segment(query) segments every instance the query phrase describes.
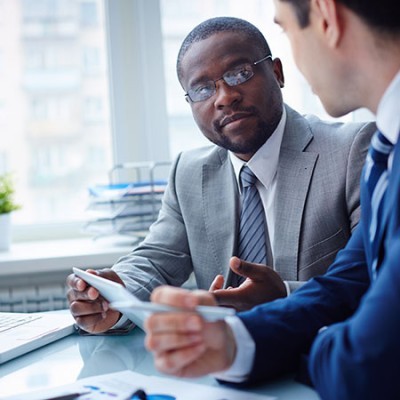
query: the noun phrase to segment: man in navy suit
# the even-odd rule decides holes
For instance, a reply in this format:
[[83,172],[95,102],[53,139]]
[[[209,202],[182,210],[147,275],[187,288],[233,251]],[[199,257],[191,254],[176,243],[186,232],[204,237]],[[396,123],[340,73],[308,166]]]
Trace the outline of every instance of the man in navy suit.
[[[313,279],[289,297],[259,306],[223,322],[207,323],[195,314],[159,314],[148,318],[146,345],[154,353],[156,365],[161,371],[180,376],[197,376],[213,372],[221,379],[233,382],[251,382],[270,379],[284,373],[296,371],[303,359],[308,359],[308,369],[315,388],[323,399],[400,399],[400,145],[399,141],[400,121],[400,10],[396,0],[299,0],[274,0],[276,9],[275,21],[283,28],[289,38],[297,65],[332,116],[340,116],[360,107],[366,107],[376,115],[379,132],[373,138],[361,181],[362,220],[349,241],[325,275]],[[212,303],[212,294],[191,293],[178,289],[162,287],[153,293],[152,301],[191,308],[200,303]]]

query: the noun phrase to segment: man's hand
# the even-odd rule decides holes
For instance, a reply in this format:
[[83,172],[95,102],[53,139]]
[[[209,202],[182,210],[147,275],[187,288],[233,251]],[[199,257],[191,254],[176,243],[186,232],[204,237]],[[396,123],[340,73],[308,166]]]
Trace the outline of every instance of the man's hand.
[[165,373],[181,377],[196,377],[226,369],[233,363],[236,351],[236,344],[230,328],[224,321],[220,321],[212,323],[206,321],[192,310],[198,305],[210,305],[209,301],[213,296],[208,292],[202,291],[190,292],[184,289],[164,286],[154,289],[150,300],[157,303],[186,308],[189,312],[165,313],[154,314],[145,321],[145,329],[147,334],[145,344],[147,349],[153,352],[156,368]]
[[222,275],[218,275],[211,284],[210,291],[214,296],[218,304],[222,306],[232,307],[239,311],[244,311],[252,308],[257,305],[277,299],[277,298],[286,297],[286,288],[280,276],[271,268],[265,265],[251,263],[241,260],[236,257],[232,257],[230,261],[230,268],[237,274],[246,278],[246,279],[239,287],[235,288],[222,289],[224,283]]
[[[109,330],[119,319],[121,315],[118,311],[110,309],[108,301],[103,298],[96,289],[74,274],[70,274],[67,278],[67,285],[69,288],[67,292],[67,297],[69,302],[70,310],[78,326],[84,330],[91,333],[100,333]],[[122,284],[123,282],[115,272],[110,269],[104,269],[100,270],[86,270],[88,272],[113,281]]]

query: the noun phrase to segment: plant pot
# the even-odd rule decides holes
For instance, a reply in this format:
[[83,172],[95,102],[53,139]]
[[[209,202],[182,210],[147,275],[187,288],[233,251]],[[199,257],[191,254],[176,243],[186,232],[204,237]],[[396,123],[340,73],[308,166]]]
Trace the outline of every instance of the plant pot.
[[11,241],[11,213],[6,213],[4,214],[0,214],[0,251],[7,251],[10,249]]

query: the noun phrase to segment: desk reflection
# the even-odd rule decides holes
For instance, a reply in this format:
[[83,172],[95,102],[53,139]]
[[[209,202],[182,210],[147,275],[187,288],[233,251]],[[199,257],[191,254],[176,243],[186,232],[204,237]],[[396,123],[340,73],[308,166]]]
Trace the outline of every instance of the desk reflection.
[[[113,336],[82,336],[74,334],[16,359],[8,362],[0,366],[0,398],[10,395],[22,394],[20,399],[24,399],[24,392],[68,384],[74,382],[78,379],[125,370],[129,370],[146,375],[164,376],[155,369],[152,354],[146,351],[144,344],[145,334],[138,327],[127,335]],[[265,394],[280,400],[319,400],[318,395],[310,388],[295,382],[290,378],[284,378],[259,386],[248,388],[249,392]],[[210,376],[187,380],[207,385],[218,386],[218,382]]]
[[77,378],[85,378],[91,376],[121,371],[128,369],[134,371],[143,372],[143,369],[148,363],[149,354],[144,347],[144,337],[143,333],[139,328],[135,328],[131,333],[121,336],[85,336],[84,340],[78,340],[79,352],[82,358],[83,366]]

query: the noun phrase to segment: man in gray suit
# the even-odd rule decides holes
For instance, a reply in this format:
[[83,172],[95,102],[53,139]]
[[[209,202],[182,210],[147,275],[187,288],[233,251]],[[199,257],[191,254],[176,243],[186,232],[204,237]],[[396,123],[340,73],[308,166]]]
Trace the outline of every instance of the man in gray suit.
[[[120,282],[141,299],[148,300],[153,289],[160,285],[182,286],[193,272],[199,289],[212,289],[219,304],[229,305],[242,310],[263,302],[285,296],[303,281],[324,272],[347,241],[358,222],[360,212],[358,183],[367,148],[375,128],[373,124],[344,124],[324,122],[315,117],[303,117],[282,102],[281,88],[285,85],[281,60],[272,57],[268,44],[257,28],[244,20],[223,17],[207,20],[195,28],[185,39],[178,56],[177,72],[195,120],[201,131],[214,145],[210,147],[183,152],[173,165],[160,214],[144,241],[128,255],[120,259],[111,270],[98,271],[101,276]],[[242,165],[247,165],[258,179],[257,186],[265,211],[267,230],[268,267],[231,257],[237,255],[238,228],[241,205],[239,176]],[[98,297],[98,292],[71,274],[68,278],[70,309],[80,327],[96,334],[109,329],[120,319],[120,313],[109,309],[108,304]]]

